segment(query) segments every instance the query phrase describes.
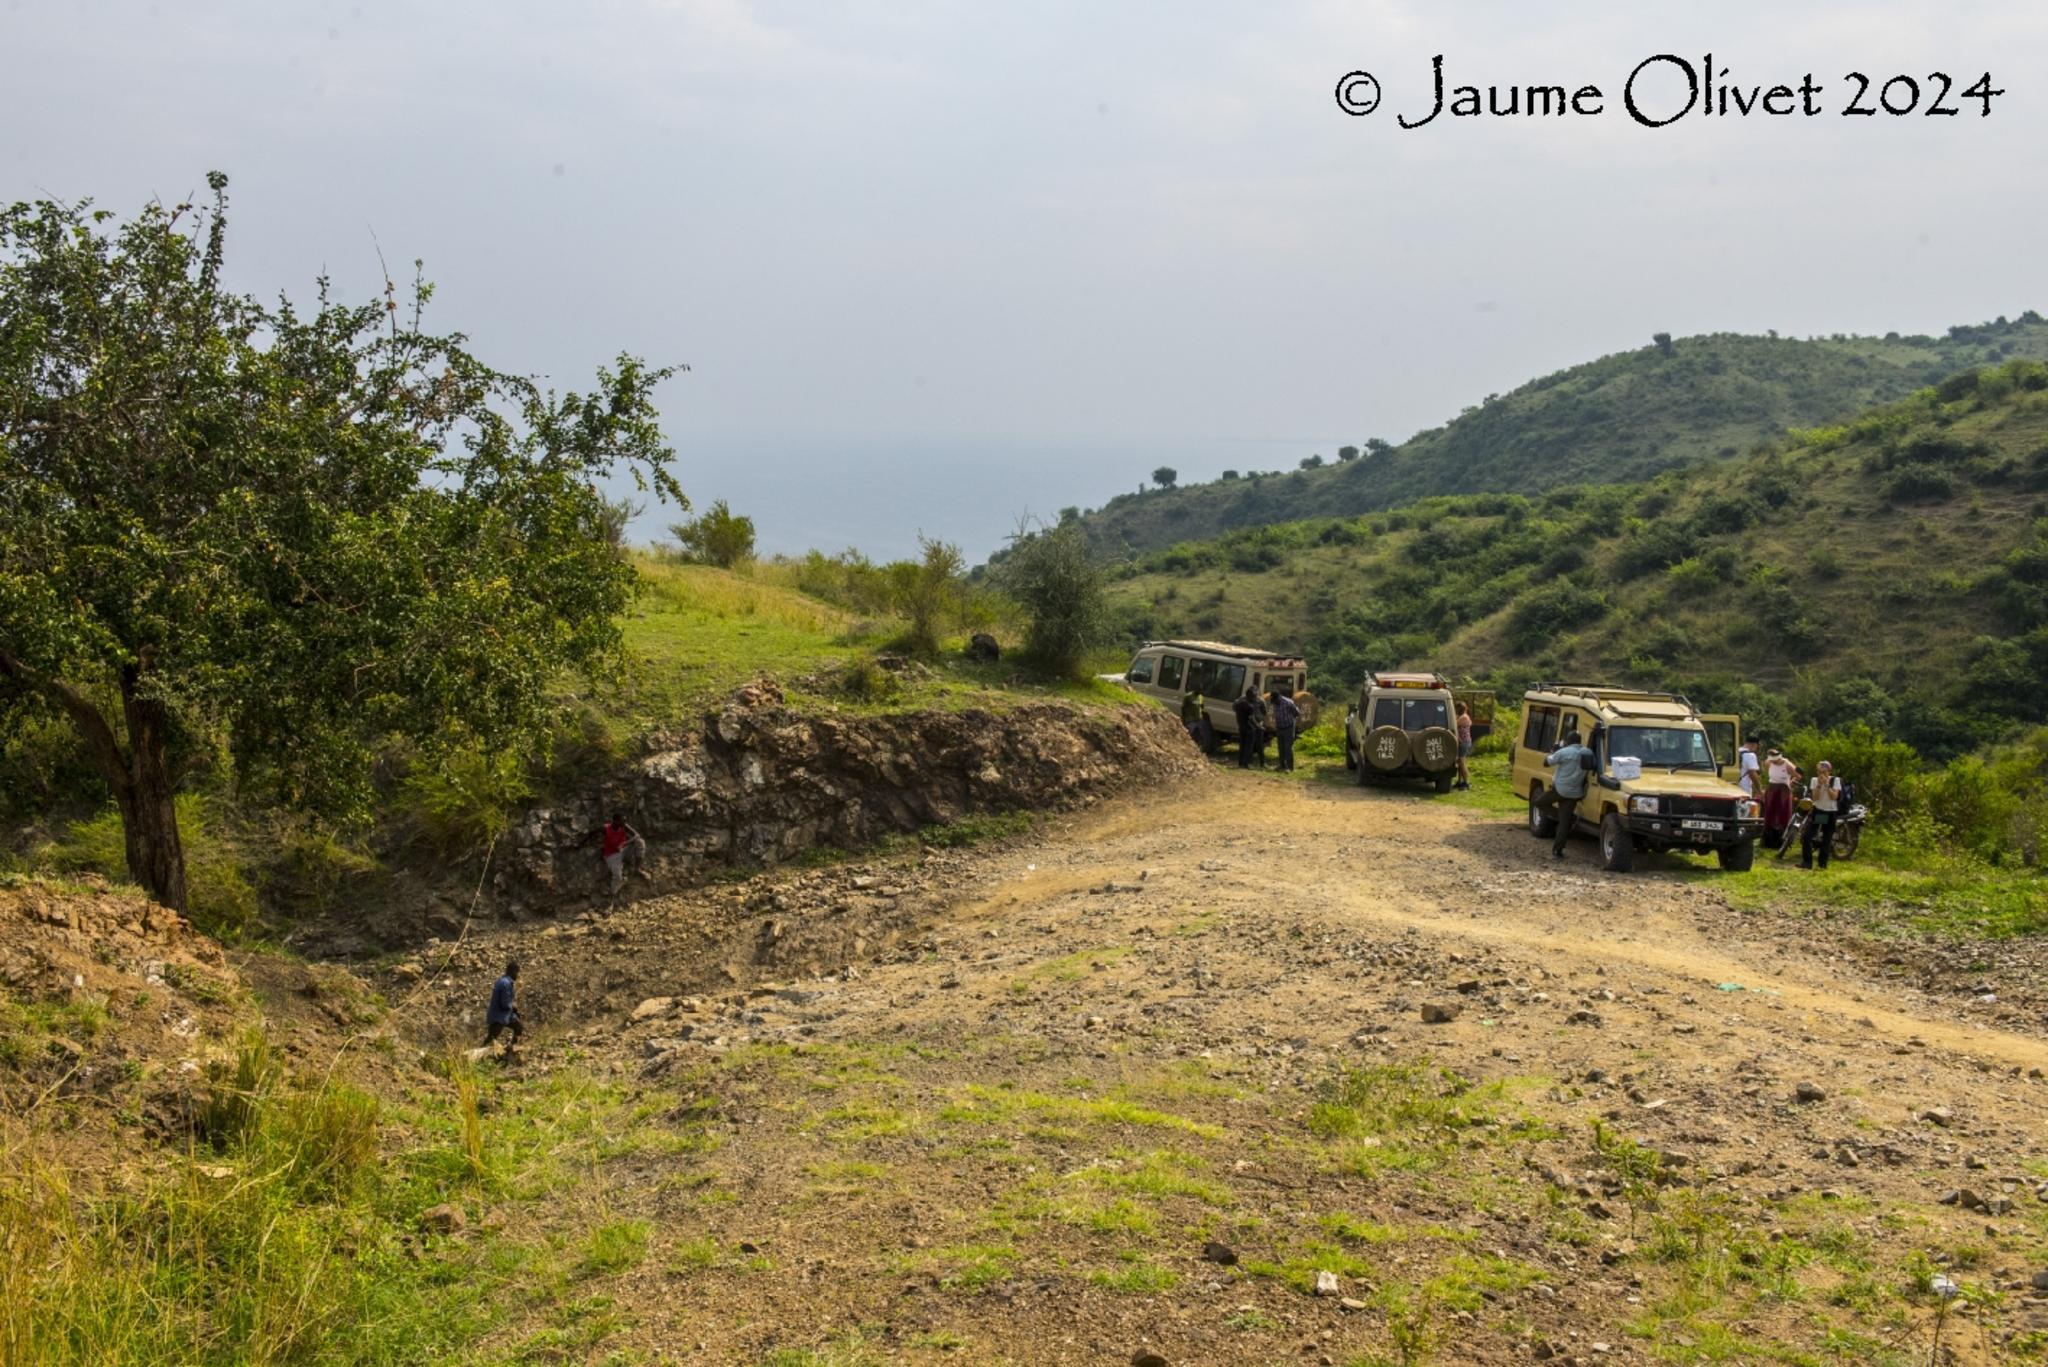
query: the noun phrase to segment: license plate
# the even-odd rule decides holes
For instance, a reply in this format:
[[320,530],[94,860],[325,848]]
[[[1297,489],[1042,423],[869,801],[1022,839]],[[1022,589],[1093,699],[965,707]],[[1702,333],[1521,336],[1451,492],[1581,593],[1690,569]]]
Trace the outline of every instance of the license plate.
[[1725,830],[1725,824],[1719,821],[1698,819],[1686,819],[1681,822],[1682,828],[1687,830],[1710,831],[1718,832]]

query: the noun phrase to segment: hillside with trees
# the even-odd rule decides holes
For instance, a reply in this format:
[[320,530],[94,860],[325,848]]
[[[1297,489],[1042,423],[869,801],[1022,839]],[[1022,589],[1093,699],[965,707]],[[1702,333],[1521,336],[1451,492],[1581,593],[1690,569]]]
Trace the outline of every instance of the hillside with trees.
[[1313,687],[1336,696],[1354,689],[1367,669],[1425,665],[1515,688],[1539,675],[1678,687],[1774,726],[1872,724],[1934,758],[1959,754],[2024,724],[2048,721],[2048,364],[2015,361],[1963,373],[1843,424],[1801,430],[1757,455],[1670,471],[1637,485],[1569,484],[1544,493],[1444,496],[1369,515],[1288,522],[1170,546],[1127,563],[1112,594],[1127,639],[1193,634],[1310,652]]
[[1509,393],[1487,395],[1442,426],[1417,433],[1396,447],[1376,437],[1327,453],[1308,453],[1291,472],[1232,471],[1215,481],[1193,485],[1155,476],[1155,490],[1117,496],[1100,509],[1076,514],[1098,553],[1117,556],[1215,536],[1234,529],[1313,517],[1354,516],[1448,493],[1537,493],[1574,484],[1635,482],[1699,462],[1737,459],[1778,440],[1791,428],[1836,422],[1876,405],[1892,402],[1959,371],[2015,358],[2048,359],[2048,322],[2030,309],[2015,319],[1951,328],[1945,336],[1786,338],[1726,333],[1675,339],[1663,333],[1644,346],[1534,379]]

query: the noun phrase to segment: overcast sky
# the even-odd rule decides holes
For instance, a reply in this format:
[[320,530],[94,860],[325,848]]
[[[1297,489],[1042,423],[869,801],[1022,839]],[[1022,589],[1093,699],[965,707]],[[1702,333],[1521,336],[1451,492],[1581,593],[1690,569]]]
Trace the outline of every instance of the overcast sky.
[[[797,4],[688,0],[577,3],[0,0],[0,199],[90,196],[119,211],[200,188],[210,167],[232,176],[231,273],[247,289],[303,288],[323,268],[352,293],[376,288],[378,243],[394,265],[422,256],[440,289],[431,322],[467,331],[487,360],[575,385],[619,349],[693,367],[660,396],[686,490],[754,515],[767,549],[851,546],[902,554],[923,530],[985,555],[1020,514],[1098,503],[1168,462],[1192,480],[1229,466],[1271,468],[1375,434],[1397,440],[1492,392],[1668,331],[1928,331],[2048,304],[2048,3],[1540,3],[1536,0]],[[1656,131],[1629,122],[1619,92],[1643,57],[1713,53],[1734,84],[1822,82],[1822,118],[1688,118]],[[1427,112],[1434,53],[1451,83],[1601,85],[1608,113],[1585,119],[1442,119],[1405,132],[1393,120]],[[1959,91],[1988,69],[2004,94],[1981,116],[1848,118],[1845,74],[1951,73]],[[1350,69],[1373,71],[1385,97],[1371,117],[1345,117],[1332,92]]]

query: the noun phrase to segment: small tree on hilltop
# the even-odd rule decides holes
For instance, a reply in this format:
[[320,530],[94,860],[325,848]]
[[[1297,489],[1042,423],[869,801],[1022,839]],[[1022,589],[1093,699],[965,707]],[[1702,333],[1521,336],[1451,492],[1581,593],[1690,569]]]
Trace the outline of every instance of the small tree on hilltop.
[[1352,445],[1345,445],[1338,448],[1337,456],[1338,462],[1347,464],[1359,458],[1360,452],[1359,447]]
[[1324,457],[1318,453],[1302,459],[1299,463],[1299,468],[1303,470],[1310,470],[1321,468],[1325,463]]
[[1029,617],[1024,653],[1042,668],[1061,677],[1078,678],[1084,674],[1087,655],[1104,639],[1108,620],[1103,574],[1090,557],[1084,533],[1075,525],[1033,529],[1023,524],[1010,539],[1010,552],[1002,564],[998,585],[1024,607]]
[[1374,456],[1380,456],[1389,452],[1393,449],[1390,443],[1381,438],[1375,437],[1367,440],[1365,444],[1365,452]]
[[1667,332],[1653,333],[1653,343],[1661,355],[1668,358],[1674,354],[1675,348],[1671,335]]
[[152,205],[124,226],[86,204],[22,203],[0,211],[0,726],[28,711],[63,716],[77,732],[119,807],[129,873],[161,903],[184,909],[187,878],[173,797],[183,762],[222,732],[238,778],[294,804],[359,815],[368,809],[372,755],[387,738],[523,752],[547,728],[552,685],[566,667],[593,672],[619,658],[619,621],[636,573],[612,543],[600,482],[619,465],[680,503],[650,393],[670,373],[622,356],[589,393],[559,395],[482,365],[456,337],[428,336],[419,325],[431,288],[416,282],[407,317],[388,281],[382,297],[350,308],[330,301],[324,280],[312,311],[231,294],[222,289],[227,178],[213,173],[211,209]]
[[730,569],[752,558],[755,550],[755,525],[752,518],[732,515],[726,500],[714,501],[705,512],[697,517],[671,526],[670,531],[686,558],[702,563]]
[[964,597],[962,578],[966,563],[959,547],[920,536],[921,558],[892,565],[896,603],[909,622],[909,643],[918,654],[937,654],[941,633],[960,618]]
[[1155,469],[1152,475],[1152,481],[1162,489],[1172,489],[1177,483],[1177,470],[1172,467],[1162,466]]

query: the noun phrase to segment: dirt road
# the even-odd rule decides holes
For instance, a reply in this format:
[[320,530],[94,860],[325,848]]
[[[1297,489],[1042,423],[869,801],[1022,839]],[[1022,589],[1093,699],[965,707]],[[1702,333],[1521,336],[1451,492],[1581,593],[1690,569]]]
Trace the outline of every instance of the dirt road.
[[[1601,873],[1586,841],[1559,864],[1513,820],[1407,793],[1220,773],[1193,791],[1119,803],[1007,848],[816,871],[638,904],[572,929],[493,931],[466,951],[473,967],[521,952],[553,1032],[509,1083],[529,1087],[570,1058],[595,1058],[633,1086],[676,1100],[674,1153],[629,1159],[607,1174],[600,1210],[513,1210],[513,1221],[638,1216],[657,1229],[655,1254],[607,1289],[628,1312],[608,1345],[702,1361],[856,1362],[955,1355],[976,1362],[1327,1362],[1929,1361],[1939,1273],[1961,1288],[1941,1329],[1946,1361],[2040,1361],[2048,1329],[2047,1065],[2034,981],[1971,980],[1967,993],[1893,948],[1838,942],[1825,924],[1729,910],[1706,875]],[[750,942],[769,967],[734,963]]]

